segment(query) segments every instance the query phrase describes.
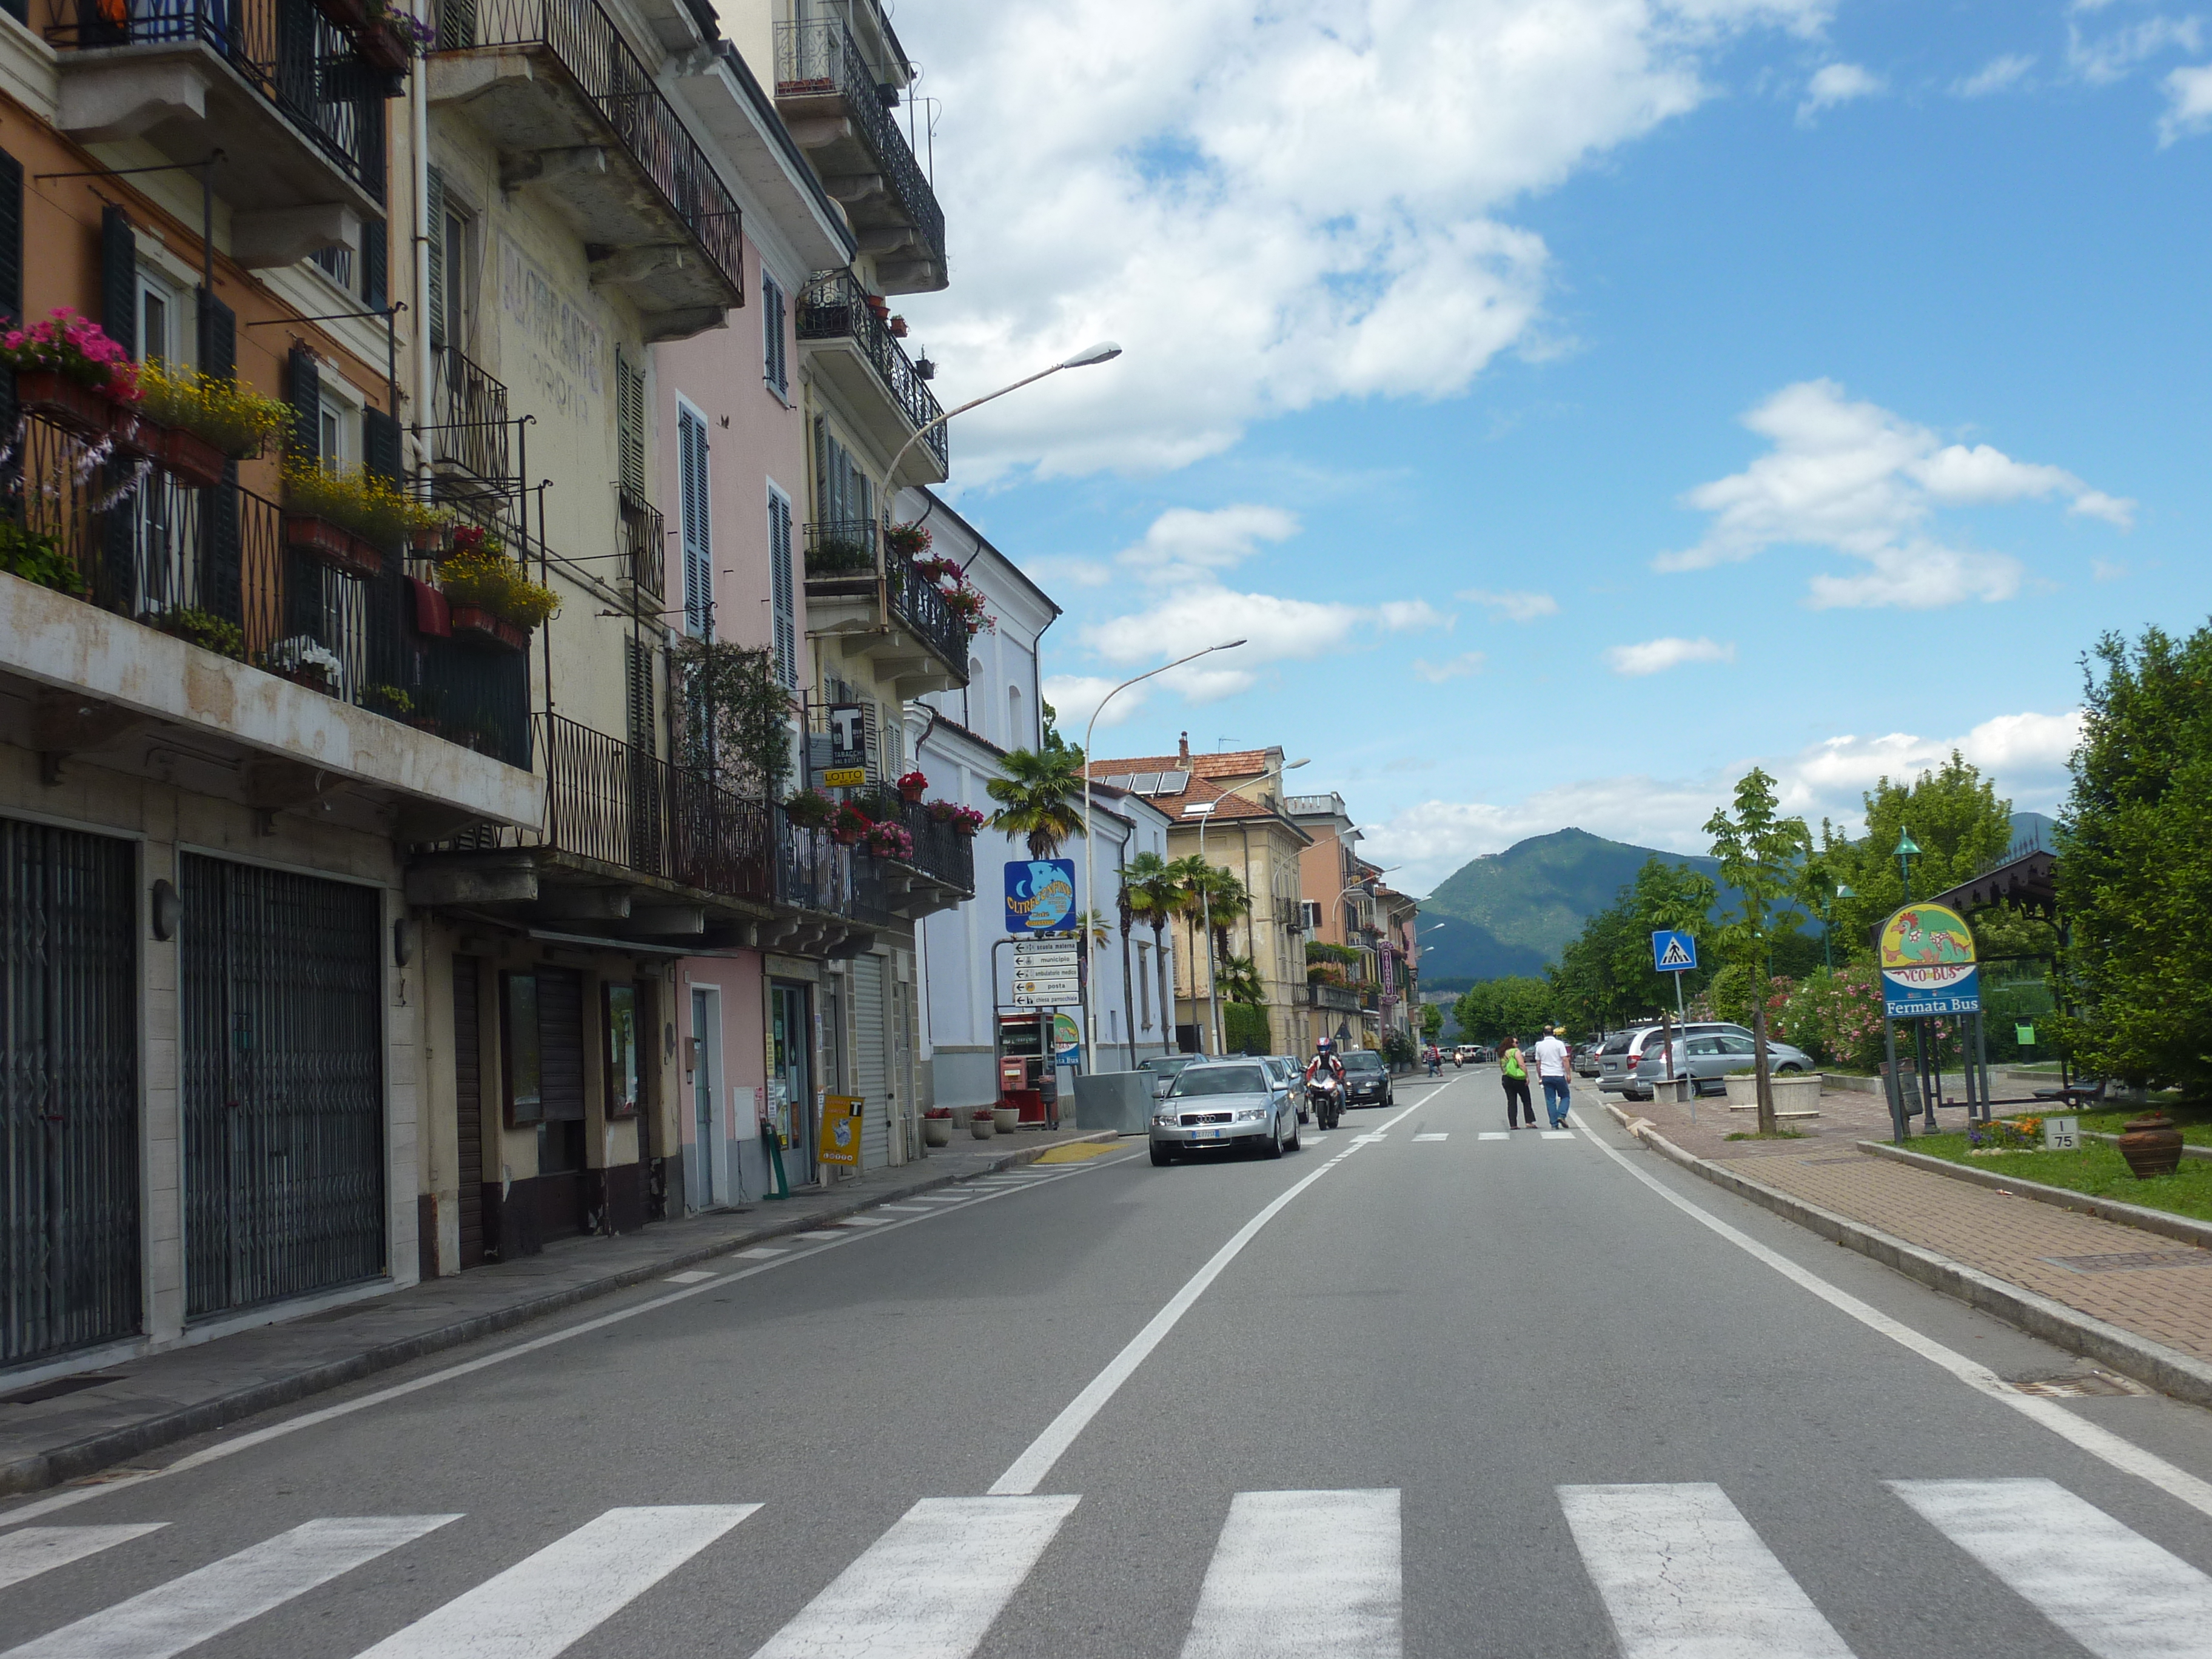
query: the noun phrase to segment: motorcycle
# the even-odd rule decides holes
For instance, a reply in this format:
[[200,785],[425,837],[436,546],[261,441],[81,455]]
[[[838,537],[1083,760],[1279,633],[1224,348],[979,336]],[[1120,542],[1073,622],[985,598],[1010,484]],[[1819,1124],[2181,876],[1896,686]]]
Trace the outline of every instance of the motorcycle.
[[1332,1130],[1337,1127],[1344,1109],[1344,1085],[1333,1076],[1324,1073],[1315,1075],[1308,1083],[1309,1098],[1319,1126],[1324,1130]]

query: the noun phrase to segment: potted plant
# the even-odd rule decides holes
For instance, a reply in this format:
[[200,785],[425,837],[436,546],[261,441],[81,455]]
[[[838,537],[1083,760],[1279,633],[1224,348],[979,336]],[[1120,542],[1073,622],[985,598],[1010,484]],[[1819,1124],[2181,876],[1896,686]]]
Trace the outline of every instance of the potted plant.
[[989,1139],[997,1133],[994,1109],[988,1107],[980,1107],[974,1109],[970,1120],[972,1137],[978,1139]]
[[1021,1110],[1018,1106],[1001,1103],[992,1108],[992,1116],[995,1133],[1013,1134],[1018,1127]]
[[392,10],[387,0],[362,0],[362,22],[355,32],[355,41],[362,58],[374,68],[393,75],[404,70],[413,54],[433,42],[434,33],[409,15]]
[[914,854],[914,844],[911,834],[902,825],[886,819],[872,822],[865,834],[866,850],[875,856],[910,861]]
[[985,821],[985,815],[976,809],[964,805],[955,805],[950,820],[956,833],[966,838],[974,838]]
[[942,1148],[950,1146],[952,1135],[953,1115],[951,1109],[940,1107],[926,1109],[921,1116],[926,1146]]
[[72,309],[64,307],[40,322],[0,333],[0,367],[15,372],[18,406],[38,413],[82,438],[98,439],[110,433],[118,407],[134,410],[139,401],[138,368],[127,352],[97,325]]
[[902,799],[908,804],[920,804],[928,782],[926,775],[915,769],[896,779],[896,787]]
[[932,534],[926,526],[917,523],[889,526],[884,533],[885,546],[890,552],[915,558],[927,552],[932,544]]
[[30,528],[12,517],[0,514],[0,570],[73,597],[83,597],[86,586],[76,566],[53,537]]
[[892,314],[889,319],[890,332],[895,338],[906,338],[908,333],[908,326],[903,316],[899,314]]
[[278,642],[268,653],[265,663],[270,672],[305,687],[328,694],[332,691],[343,670],[342,661],[325,646],[307,635],[295,635]]
[[794,826],[809,830],[818,830],[828,823],[835,810],[836,804],[820,792],[809,788],[793,796],[783,804],[787,817]]
[[825,579],[872,574],[876,566],[870,550],[862,542],[847,538],[832,536],[821,538],[805,550],[805,575],[811,579]]
[[242,663],[247,659],[243,629],[238,625],[197,607],[178,607],[148,619],[161,631],[217,654]]
[[873,826],[873,821],[854,802],[848,800],[836,805],[830,821],[830,834],[840,845],[854,846]]
[[383,574],[386,550],[403,543],[416,506],[391,482],[358,469],[337,469],[295,459],[283,468],[284,535],[287,545],[346,574],[364,578]]
[[154,361],[142,367],[139,378],[142,413],[163,430],[157,458],[167,471],[190,487],[211,487],[222,483],[226,461],[247,459],[260,454],[269,441],[289,427],[295,416],[289,404],[241,387],[236,380],[185,372]]
[[529,634],[559,611],[559,598],[550,588],[532,580],[520,563],[505,556],[496,538],[481,535],[448,556],[440,566],[441,585],[449,602],[452,629],[456,637],[506,650],[517,651],[526,647]]

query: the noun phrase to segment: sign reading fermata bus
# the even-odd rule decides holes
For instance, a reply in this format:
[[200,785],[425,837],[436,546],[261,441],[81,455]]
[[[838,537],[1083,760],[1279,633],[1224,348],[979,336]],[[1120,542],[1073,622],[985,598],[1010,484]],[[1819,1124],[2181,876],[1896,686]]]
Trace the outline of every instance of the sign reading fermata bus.
[[1977,950],[1969,925],[1958,913],[1941,905],[1923,903],[1904,905],[1884,922],[1878,937],[1878,956],[1886,1017],[1893,1020],[1980,1012]]

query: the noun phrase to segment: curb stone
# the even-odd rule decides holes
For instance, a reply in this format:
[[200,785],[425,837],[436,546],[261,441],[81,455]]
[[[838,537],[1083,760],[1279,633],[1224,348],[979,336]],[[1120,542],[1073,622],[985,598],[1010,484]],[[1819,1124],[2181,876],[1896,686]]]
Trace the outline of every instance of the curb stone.
[[[879,1206],[1035,1162],[1052,1146],[1042,1145],[1004,1154],[981,1170],[912,1182],[832,1211],[791,1217],[530,1298],[368,1348],[358,1353],[270,1379],[166,1413],[0,1464],[0,1498],[45,1490],[150,1450],[430,1355],[787,1234],[824,1226]],[[1089,1144],[1119,1139],[1116,1131],[1101,1131],[1050,1146]]]
[[2166,1212],[2007,1176],[1994,1169],[1978,1168],[1873,1140],[1856,1143],[1860,1151],[1956,1179],[2113,1222],[2207,1249],[2212,1249],[2212,1224]]
[[1643,1120],[1632,1129],[1625,1115],[1608,1104],[1606,1109],[1649,1147],[1691,1172],[1819,1235],[2055,1345],[2097,1361],[2175,1398],[2199,1406],[2212,1406],[2212,1364],[1764,1184],[1676,1146]]

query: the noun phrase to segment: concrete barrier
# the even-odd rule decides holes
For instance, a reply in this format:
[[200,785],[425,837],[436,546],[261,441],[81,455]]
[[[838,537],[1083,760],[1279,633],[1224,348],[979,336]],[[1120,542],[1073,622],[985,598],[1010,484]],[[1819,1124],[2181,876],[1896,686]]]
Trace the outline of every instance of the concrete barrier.
[[1153,1107],[1153,1074],[1147,1072],[1121,1072],[1080,1075],[1075,1079],[1076,1125],[1082,1129],[1134,1134],[1148,1133],[1150,1115]]

